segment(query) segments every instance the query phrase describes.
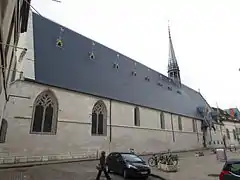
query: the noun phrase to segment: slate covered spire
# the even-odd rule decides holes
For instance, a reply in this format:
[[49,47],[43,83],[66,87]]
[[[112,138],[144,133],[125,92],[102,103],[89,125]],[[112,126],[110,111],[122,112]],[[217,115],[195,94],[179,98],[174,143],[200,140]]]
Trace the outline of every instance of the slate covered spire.
[[168,68],[168,77],[172,79],[177,85],[181,86],[180,70],[178,65],[174,50],[171,36],[170,27],[168,24],[169,41],[169,51]]

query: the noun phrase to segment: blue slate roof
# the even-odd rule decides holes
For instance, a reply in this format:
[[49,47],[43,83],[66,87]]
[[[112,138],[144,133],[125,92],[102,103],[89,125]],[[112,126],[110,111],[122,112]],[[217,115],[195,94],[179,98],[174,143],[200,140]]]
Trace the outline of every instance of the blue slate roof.
[[[64,27],[64,31],[62,35],[63,48],[56,47],[56,41],[59,36],[61,27],[60,25],[38,15],[33,12],[33,25],[35,58],[35,81],[42,83],[80,92],[108,98],[137,105],[165,111],[192,117],[201,118],[198,114],[196,108],[200,106],[205,106],[206,102],[201,94],[184,85],[179,88],[167,77],[149,68],[144,65],[129,58],[115,51],[96,42],[94,47],[92,40]],[[93,50],[96,59],[90,59],[89,54]],[[119,64],[117,69],[114,64]],[[132,72],[136,72],[136,76]]]

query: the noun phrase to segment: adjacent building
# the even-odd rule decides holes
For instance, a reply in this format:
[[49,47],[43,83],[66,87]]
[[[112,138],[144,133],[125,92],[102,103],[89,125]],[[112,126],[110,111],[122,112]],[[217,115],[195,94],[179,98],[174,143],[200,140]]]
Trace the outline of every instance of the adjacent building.
[[12,69],[16,66],[16,51],[18,50],[21,54],[26,51],[22,48],[17,47],[18,41],[20,34],[26,32],[28,21],[30,0],[1,0],[0,3],[0,103],[0,125],[4,110],[4,106],[10,97],[8,90],[8,86],[12,78],[12,74],[14,74]]
[[[215,121],[218,122],[219,126],[218,130],[221,134],[221,138],[222,138],[220,142],[222,143],[224,135],[226,140],[226,145],[229,147],[231,144],[237,146],[239,145],[240,141],[240,122],[238,118],[237,120],[237,113],[233,113],[229,113],[229,110],[223,110],[219,108],[213,108],[215,107],[211,108],[216,112],[217,112],[217,116],[214,117]],[[218,144],[218,143],[217,139],[213,139],[209,144],[210,146],[214,144]],[[235,112],[239,112],[240,111],[236,108],[234,108],[234,110]]]
[[10,93],[23,98],[12,97],[7,104],[5,116],[9,127],[4,130],[0,152],[6,156],[15,156],[19,157],[32,156],[41,156],[48,159],[54,154],[54,158],[68,157],[76,157],[80,154],[96,154],[99,150],[112,151],[127,151],[133,147],[139,154],[164,151],[168,149],[175,150],[184,150],[197,149],[208,146],[215,123],[211,115],[212,109],[200,93],[185,85],[181,81],[180,71],[173,47],[172,39],[169,28],[169,44],[168,77],[132,59],[101,44],[79,34],[71,30],[34,13],[30,13],[27,32],[21,35],[17,46],[27,48],[25,57],[17,56],[16,72],[20,72],[11,77]]

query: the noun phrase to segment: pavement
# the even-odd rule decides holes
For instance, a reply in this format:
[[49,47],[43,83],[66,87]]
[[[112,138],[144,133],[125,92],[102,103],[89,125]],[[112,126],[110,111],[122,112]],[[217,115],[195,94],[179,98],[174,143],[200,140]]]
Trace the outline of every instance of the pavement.
[[[0,170],[0,180],[95,180],[97,173],[96,167],[97,161],[86,161],[82,162],[68,163],[60,164],[56,164],[37,166],[32,167],[18,168],[4,169]],[[113,174],[110,174],[112,180],[124,180],[121,176]],[[159,178],[151,177],[150,176],[148,180],[159,180]],[[103,176],[102,175],[101,180],[107,179]]]
[[[217,180],[219,179],[219,175],[221,171],[224,164],[224,162],[220,162],[220,161],[216,159],[216,154],[213,154],[209,151],[204,151],[204,156],[200,157],[195,157],[195,152],[190,152],[180,155],[179,165],[179,169],[178,172],[171,173],[167,173],[159,170],[156,168],[152,168],[152,173],[161,177],[166,180],[192,180],[190,179],[199,180]],[[233,159],[240,158],[240,151],[234,152],[229,152],[228,150],[227,155],[228,159]]]
[[[83,162],[78,162],[59,164],[53,164],[37,166],[30,167],[16,168],[4,169],[0,169],[0,180],[94,180],[97,174],[96,165],[99,161],[81,161]],[[180,167],[178,172],[174,173],[166,173],[161,171],[156,168],[152,168],[152,173],[157,176],[148,178],[150,180],[155,180],[159,179],[166,180],[186,180],[190,179],[199,180],[218,180],[218,175],[221,171],[223,163],[216,160],[216,155],[206,151],[205,156],[201,157],[195,157],[195,152],[181,153],[179,154],[180,158]],[[233,158],[240,157],[240,152],[228,152],[227,154],[229,158]],[[113,180],[123,180],[123,178],[119,176],[114,174],[110,174]],[[150,156],[144,156],[143,158],[147,161]],[[101,180],[105,179],[103,176]]]

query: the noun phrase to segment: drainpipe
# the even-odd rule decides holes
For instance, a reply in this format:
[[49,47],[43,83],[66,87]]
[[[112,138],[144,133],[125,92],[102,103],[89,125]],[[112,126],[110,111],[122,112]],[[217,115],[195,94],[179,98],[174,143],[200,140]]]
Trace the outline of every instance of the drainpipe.
[[109,107],[110,113],[109,122],[110,126],[109,135],[109,154],[111,150],[112,135],[112,101],[110,98],[110,109]]

